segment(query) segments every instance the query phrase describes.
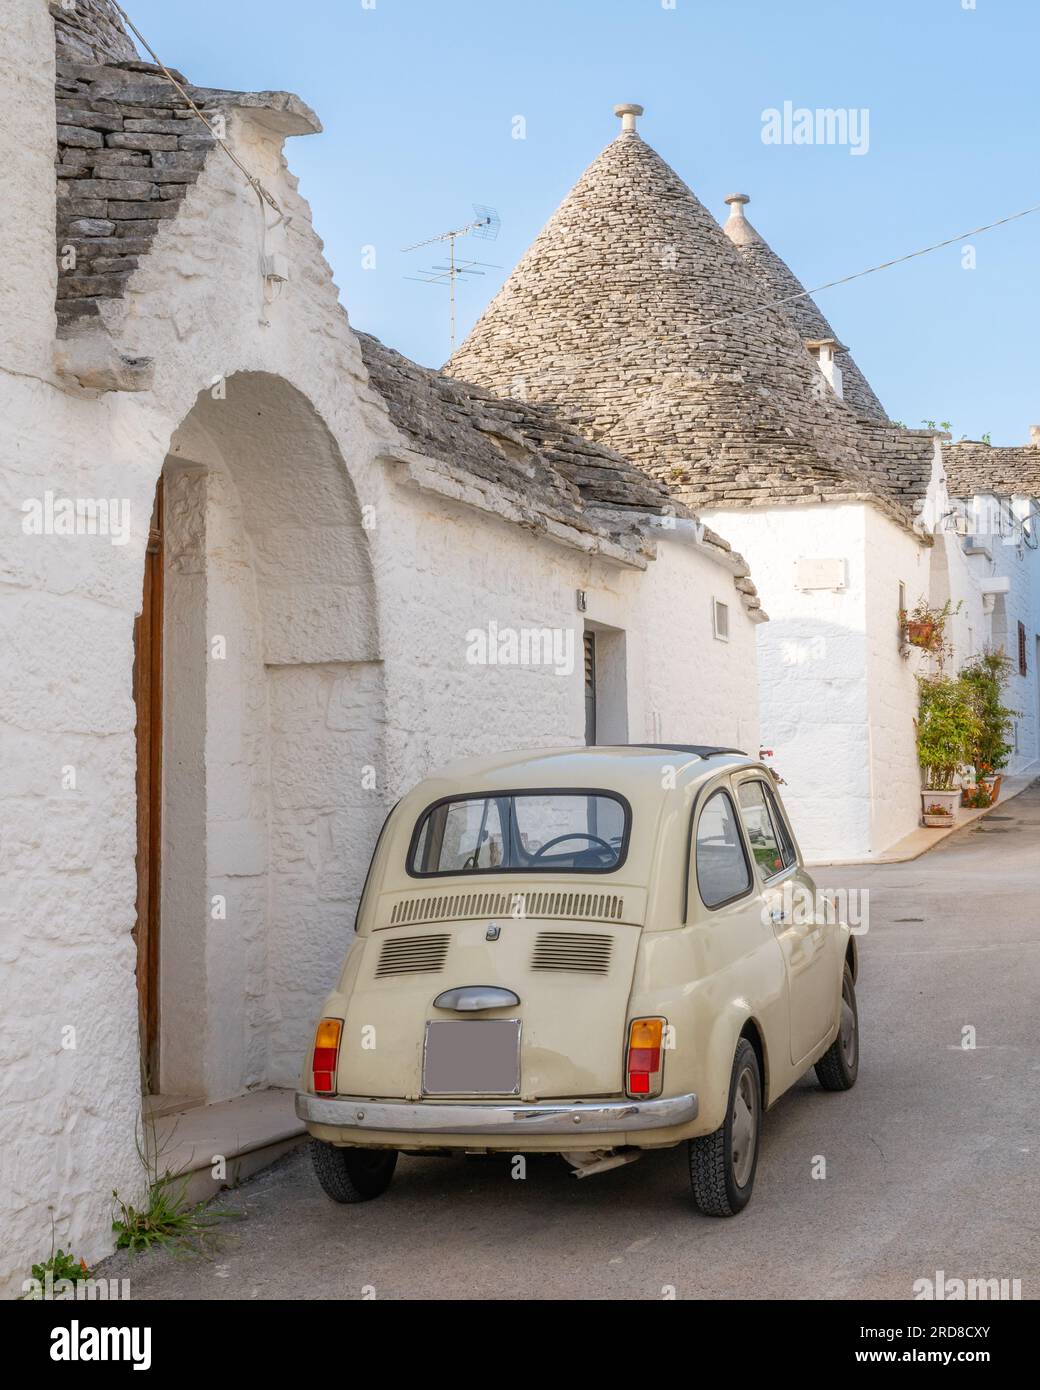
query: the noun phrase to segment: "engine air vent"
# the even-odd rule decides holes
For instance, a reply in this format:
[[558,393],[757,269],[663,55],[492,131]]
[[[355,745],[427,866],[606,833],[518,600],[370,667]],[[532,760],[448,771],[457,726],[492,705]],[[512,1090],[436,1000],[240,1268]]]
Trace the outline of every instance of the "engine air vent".
[[384,940],[375,973],[376,978],[415,973],[437,973],[443,968],[451,939],[449,934],[433,934],[417,937],[390,937]]
[[608,935],[554,931],[537,933],[530,967],[536,971],[561,971],[603,975],[609,972],[614,938]]
[[621,921],[624,914],[624,898],[617,894],[555,890],[493,892],[443,893],[418,896],[398,902],[392,909],[388,925],[393,926],[430,922],[490,917],[582,919],[604,921]]

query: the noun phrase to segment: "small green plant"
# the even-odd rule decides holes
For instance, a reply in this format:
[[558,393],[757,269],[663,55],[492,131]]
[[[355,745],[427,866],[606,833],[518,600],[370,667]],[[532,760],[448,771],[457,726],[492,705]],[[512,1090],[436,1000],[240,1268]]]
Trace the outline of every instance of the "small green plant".
[[973,787],[965,789],[963,796],[964,805],[973,809],[981,809],[990,806],[993,801],[993,789],[985,784],[980,782]]
[[918,678],[919,706],[916,735],[918,760],[924,773],[926,791],[953,791],[958,770],[970,761],[982,728],[974,692],[969,682],[964,679],[939,675]]
[[215,1243],[217,1226],[232,1213],[209,1210],[205,1202],[191,1203],[187,1197],[187,1178],[177,1180],[168,1175],[153,1182],[149,1188],[147,1205],[139,1209],[120,1199],[117,1192],[112,1193],[119,1213],[113,1221],[112,1229],[117,1234],[116,1247],[140,1253],[156,1246],[184,1248],[202,1252]]
[[113,1190],[116,1212],[112,1225],[118,1249],[141,1252],[157,1246],[172,1247],[204,1253],[218,1244],[217,1229],[222,1222],[237,1217],[240,1213],[230,1210],[211,1210],[205,1202],[191,1202],[187,1196],[188,1176],[179,1178],[162,1166],[162,1156],[173,1140],[175,1131],[171,1131],[160,1143],[154,1118],[145,1117],[136,1138],[137,1151],[148,1180],[147,1205],[139,1208],[124,1200]]
[[981,434],[981,442],[987,445],[991,445],[991,434],[988,432]]
[[52,1243],[52,1254],[46,1261],[32,1265],[31,1270],[32,1279],[38,1284],[36,1289],[20,1296],[27,1301],[37,1301],[44,1298],[48,1283],[52,1289],[60,1281],[69,1281],[75,1285],[90,1279],[90,1270],[85,1261],[61,1250],[53,1251]]

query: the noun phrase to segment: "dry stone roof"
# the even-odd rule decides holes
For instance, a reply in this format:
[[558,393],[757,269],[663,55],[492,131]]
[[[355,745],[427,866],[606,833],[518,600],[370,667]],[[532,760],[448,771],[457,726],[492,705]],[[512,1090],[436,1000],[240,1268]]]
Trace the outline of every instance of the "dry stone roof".
[[1040,498],[1040,445],[1013,447],[994,447],[978,441],[963,441],[943,447],[948,492],[952,497],[969,498],[978,494],[991,493],[1007,496],[1019,495]]
[[[182,199],[196,182],[215,140],[160,68],[141,61],[74,62],[58,59],[56,73],[57,149],[57,247],[59,262],[57,305],[59,328],[66,329],[99,316],[102,301],[119,298],[143,256],[147,256],[161,223],[176,217]],[[277,110],[292,129],[320,130],[316,116],[297,98],[287,93],[243,93],[191,87],[182,75],[170,69],[210,120],[217,112],[247,106]],[[70,264],[69,247],[76,253]]]
[[49,8],[54,18],[57,56],[59,60],[78,62],[131,62],[139,58],[133,43],[125,29],[121,18],[110,0],[74,0],[73,5],[63,5],[60,0],[50,0]]
[[874,502],[904,527],[912,527],[912,496],[902,491],[875,456],[873,439],[859,429],[855,413],[833,394],[787,314],[771,306],[761,278],[680,178],[633,130],[625,129],[588,168],[529,249],[446,368],[452,375],[498,392],[554,404],[583,433],[610,444],[653,476],[662,479],[693,507],[765,506],[854,499]]
[[57,310],[60,327],[98,316],[101,300],[121,297],[127,281],[149,249],[161,223],[177,215],[180,201],[195,182],[214,141],[159,69],[135,60],[104,65],[58,60],[56,77],[57,127],[57,243],[59,259]]
[[[837,340],[837,336],[825,316],[784,261],[774,252],[746,217],[745,206],[750,199],[744,194],[735,194],[726,199],[732,210],[723,228],[752,271],[761,281],[771,301],[787,300],[782,309],[803,341]],[[888,415],[846,347],[839,345],[834,357],[842,373],[842,398],[856,415],[883,424],[888,424]]]
[[[666,489],[608,447],[591,442],[559,422],[552,408],[501,397],[414,363],[368,334],[356,333],[370,381],[387,406],[394,425],[419,454],[438,460],[518,497],[532,518],[541,517],[590,533],[620,537],[625,526],[624,511],[691,517]],[[747,565],[725,541],[705,527],[702,544],[727,564],[747,612],[764,617]]]

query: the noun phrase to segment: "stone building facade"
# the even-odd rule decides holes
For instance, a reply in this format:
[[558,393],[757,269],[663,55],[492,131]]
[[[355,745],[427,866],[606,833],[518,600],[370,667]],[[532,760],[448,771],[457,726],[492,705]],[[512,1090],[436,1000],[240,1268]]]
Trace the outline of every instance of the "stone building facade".
[[[919,661],[901,642],[899,612],[921,600],[958,605],[955,663],[972,654],[965,614],[975,612],[974,649],[1000,634],[983,623],[982,577],[952,526],[942,438],[937,431],[911,431],[891,422],[859,367],[800,283],[746,218],[747,194],[730,195],[728,221],[720,225],[637,131],[640,106],[616,107],[623,129],[583,173],[447,365],[453,376],[553,407],[591,438],[617,448],[734,542],[748,559],[771,621],[758,631],[762,737],[773,750],[805,852],[816,861],[874,858],[918,826],[920,781],[914,737]],[[1020,767],[1038,757],[1034,715],[1022,725]],[[1031,612],[1029,565],[1023,561],[1019,606]],[[1036,693],[1022,691],[1032,711]]]
[[[586,636],[602,657],[592,691],[600,741],[695,741],[759,748],[756,632],[765,617],[745,561],[634,461],[550,407],[425,370],[351,328],[285,154],[285,139],[318,131],[318,120],[297,96],[185,88],[205,123],[166,74],[139,60],[106,0],[79,0],[72,10],[40,0],[9,0],[0,37],[0,147],[6,171],[6,252],[0,263],[0,431],[3,449],[0,639],[1,872],[0,1277],[11,1290],[56,1240],[92,1262],[111,1247],[111,1191],[139,1198],[144,1180],[136,1153],[143,1089],[201,1104],[295,1081],[315,1014],[344,951],[373,841],[389,805],[435,763],[504,747],[582,744],[587,728]],[[529,662],[470,660],[474,636],[547,632],[555,644]]]

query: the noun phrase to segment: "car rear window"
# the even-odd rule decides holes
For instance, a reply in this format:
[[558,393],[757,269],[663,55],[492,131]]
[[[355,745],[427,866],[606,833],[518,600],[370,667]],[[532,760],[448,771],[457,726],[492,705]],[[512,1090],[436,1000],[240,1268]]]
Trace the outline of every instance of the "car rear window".
[[413,833],[407,867],[413,877],[511,872],[610,872],[623,864],[629,840],[631,813],[627,801],[619,795],[597,790],[565,790],[500,792],[443,799],[428,808],[419,819]]

